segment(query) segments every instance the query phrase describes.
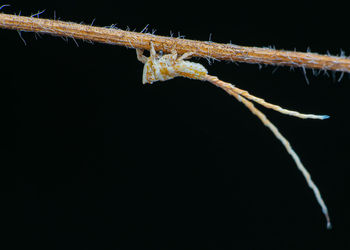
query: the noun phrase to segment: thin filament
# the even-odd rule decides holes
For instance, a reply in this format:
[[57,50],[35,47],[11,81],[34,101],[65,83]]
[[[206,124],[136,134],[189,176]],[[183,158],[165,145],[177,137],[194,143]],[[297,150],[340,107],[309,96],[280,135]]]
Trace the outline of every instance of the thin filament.
[[250,94],[248,91],[240,89],[231,84],[222,81],[217,78],[218,77],[208,75],[207,80],[213,83],[212,81],[220,81],[220,85],[219,87],[223,88],[227,92],[232,95],[231,91],[232,92],[236,93],[241,96],[244,96],[245,98],[255,102],[267,108],[272,109],[283,114],[284,114],[296,117],[303,119],[321,119],[321,120],[329,118],[329,116],[327,115],[323,115],[305,114],[283,108],[277,105],[272,104],[268,102],[267,102],[263,99]]
[[277,105],[272,104],[265,101],[264,99],[251,95],[248,91],[240,89],[230,84],[232,88],[232,92],[233,91],[240,95],[265,107],[287,115],[294,116],[303,119],[321,119],[321,120],[329,118],[329,116],[327,115],[321,115],[307,114],[303,114],[296,111],[293,111],[285,109]]
[[[239,101],[243,103],[249,110],[261,120],[263,124],[269,128],[275,136],[284,146],[287,151],[291,156],[296,164],[298,169],[301,171],[309,186],[312,189],[317,200],[327,221],[327,228],[330,229],[331,225],[327,207],[324,202],[319,191],[319,190],[312,180],[310,174],[303,165],[299,157],[296,153],[291,146],[289,142],[279,131],[276,126],[272,124],[262,112],[255,107],[253,103],[246,99],[247,98],[256,101],[266,107],[270,106],[270,103],[269,105],[261,99],[250,95],[248,92],[236,88],[232,85],[228,83],[222,81],[217,78],[218,77],[207,75],[206,80],[223,89],[228,93],[233,96]],[[303,115],[299,118],[314,118],[313,115],[304,115],[294,111],[287,110],[280,108],[284,111],[278,110],[277,111],[284,113],[299,117],[301,115]],[[274,106],[279,107],[271,104],[271,108],[275,110]],[[315,119],[320,119],[317,115]]]

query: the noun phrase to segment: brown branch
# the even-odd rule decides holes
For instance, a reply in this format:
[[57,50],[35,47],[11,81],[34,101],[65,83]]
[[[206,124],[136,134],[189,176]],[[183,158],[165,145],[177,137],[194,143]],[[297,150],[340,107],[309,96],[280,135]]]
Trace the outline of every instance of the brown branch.
[[169,54],[173,48],[180,54],[188,52],[193,52],[193,56],[223,60],[274,65],[299,67],[335,71],[350,72],[350,58],[322,55],[311,53],[306,53],[289,51],[277,50],[267,48],[249,47],[241,46],[230,44],[223,44],[211,42],[207,42],[161,36],[145,33],[134,32],[111,28],[106,28],[54,20],[20,16],[5,14],[0,14],[0,28],[43,33],[59,36],[67,37],[129,47],[150,50],[150,42],[153,42],[155,50],[161,50]]

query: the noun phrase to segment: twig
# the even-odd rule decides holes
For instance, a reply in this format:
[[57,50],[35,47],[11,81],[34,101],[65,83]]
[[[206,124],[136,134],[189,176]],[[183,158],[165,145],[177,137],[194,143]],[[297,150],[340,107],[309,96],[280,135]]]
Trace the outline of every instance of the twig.
[[191,40],[171,37],[159,36],[147,33],[126,31],[113,28],[106,28],[61,21],[31,17],[20,16],[5,14],[0,14],[0,26],[1,28],[44,33],[60,36],[86,40],[97,42],[124,46],[134,48],[151,50],[150,43],[152,42],[156,51],[161,50],[166,53],[171,53],[173,48],[180,54],[191,52],[197,57],[211,58],[219,60],[225,60],[252,63],[266,64],[282,66],[290,66],[297,67],[345,72],[350,72],[350,60],[349,58],[298,52],[277,50],[267,48],[249,47],[241,46],[230,44],[224,44]]

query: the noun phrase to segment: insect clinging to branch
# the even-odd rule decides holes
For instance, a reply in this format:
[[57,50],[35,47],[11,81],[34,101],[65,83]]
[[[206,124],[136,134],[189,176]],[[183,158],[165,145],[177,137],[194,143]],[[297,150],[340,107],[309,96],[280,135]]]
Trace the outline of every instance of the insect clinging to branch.
[[327,208],[317,187],[312,180],[310,175],[302,163],[299,157],[293,149],[288,141],[279,131],[275,125],[273,125],[261,111],[257,109],[251,101],[255,102],[267,108],[269,108],[284,114],[293,116],[304,119],[325,119],[330,117],[326,115],[303,114],[296,111],[292,111],[273,104],[269,103],[262,99],[250,94],[246,91],[238,88],[233,85],[218,79],[217,77],[209,75],[207,69],[202,65],[198,63],[187,61],[195,53],[189,52],[179,56],[174,48],[171,54],[167,54],[163,55],[157,54],[152,43],[151,44],[150,57],[143,56],[143,50],[137,48],[136,51],[138,60],[144,63],[143,77],[142,80],[143,84],[159,81],[166,81],[178,76],[210,82],[216,86],[221,88],[241,102],[255,115],[261,120],[263,124],[269,128],[275,136],[283,145],[294,161],[297,167],[302,173],[306,180],[308,185],[312,189],[317,200],[327,221],[327,228],[331,229],[331,224]]

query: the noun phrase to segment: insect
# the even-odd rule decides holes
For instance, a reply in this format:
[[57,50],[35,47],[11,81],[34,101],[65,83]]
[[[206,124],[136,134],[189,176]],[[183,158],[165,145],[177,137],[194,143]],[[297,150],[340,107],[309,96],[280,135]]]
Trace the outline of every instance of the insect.
[[143,77],[142,80],[143,84],[148,83],[152,83],[156,81],[162,81],[169,80],[177,76],[182,76],[193,79],[204,80],[208,72],[204,66],[198,63],[191,62],[184,60],[190,58],[193,54],[192,52],[186,53],[178,58],[177,53],[174,49],[171,54],[164,55],[162,56],[156,53],[152,43],[151,47],[150,56],[149,58],[145,57],[142,50],[138,49],[136,51],[138,60],[144,63]]
[[254,105],[251,101],[255,102],[267,108],[269,108],[284,114],[293,116],[304,119],[326,119],[330,117],[326,115],[303,114],[296,111],[292,111],[267,102],[263,99],[257,97],[250,94],[246,91],[238,88],[231,84],[220,80],[215,76],[208,75],[207,69],[202,65],[198,63],[187,61],[194,53],[190,52],[184,54],[179,57],[175,49],[172,49],[172,53],[164,55],[157,54],[152,43],[151,44],[150,57],[143,56],[143,50],[137,48],[136,51],[138,60],[144,63],[143,75],[142,80],[143,84],[169,80],[178,76],[210,82],[216,86],[221,88],[241,102],[255,115],[259,118],[266,127],[268,127],[275,136],[283,145],[294,161],[297,167],[301,172],[310,188],[312,189],[326,219],[327,223],[327,228],[330,229],[331,225],[327,207],[325,204],[317,187],[312,180],[310,175],[302,163],[299,157],[293,149],[287,139],[281,134],[276,126],[268,120],[266,116],[258,109]]

